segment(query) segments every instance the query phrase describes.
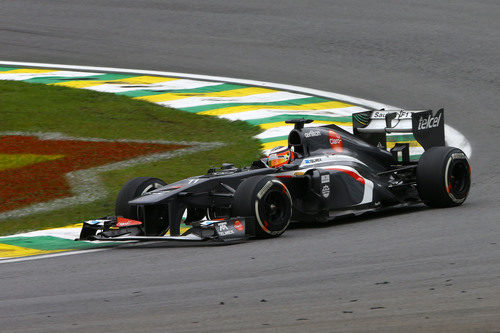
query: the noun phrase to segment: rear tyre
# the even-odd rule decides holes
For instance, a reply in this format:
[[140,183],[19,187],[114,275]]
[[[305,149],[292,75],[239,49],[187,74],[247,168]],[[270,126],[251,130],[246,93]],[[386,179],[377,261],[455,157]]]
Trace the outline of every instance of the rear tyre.
[[246,179],[240,184],[235,193],[232,209],[232,216],[251,217],[255,217],[256,221],[256,237],[263,238],[277,237],[284,233],[290,222],[292,214],[292,201],[291,196],[286,186],[274,177],[266,176],[257,176]]
[[[128,205],[128,202],[158,188],[166,185],[166,183],[160,179],[149,177],[138,177],[130,180],[124,185],[118,194],[115,204],[115,215],[144,222],[145,235],[156,235],[165,232],[168,228],[168,221],[166,207],[158,206],[149,206],[145,207]],[[147,221],[145,220],[145,216],[147,217]]]
[[425,204],[431,207],[451,207],[460,205],[466,200],[470,187],[471,182],[470,165],[466,155],[463,151],[457,148],[441,146],[439,147],[433,147],[424,152],[419,161],[417,167],[417,187],[420,197]]

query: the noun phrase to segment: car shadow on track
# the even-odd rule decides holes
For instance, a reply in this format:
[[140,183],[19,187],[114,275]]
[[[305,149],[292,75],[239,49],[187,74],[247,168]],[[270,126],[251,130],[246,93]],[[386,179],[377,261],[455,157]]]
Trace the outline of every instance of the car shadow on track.
[[132,243],[128,243],[117,246],[116,249],[124,250],[125,249],[148,248],[183,248],[202,247],[226,246],[244,243],[246,242],[245,240],[231,241],[222,242],[214,241],[194,241],[190,242],[184,241],[164,241],[160,240],[158,241],[149,241]]
[[352,214],[338,217],[331,221],[325,222],[295,222],[289,225],[289,230],[302,229],[328,228],[341,225],[351,224],[365,222],[372,222],[377,219],[398,216],[404,215],[426,210],[431,209],[423,204],[416,204],[416,205],[405,207],[388,208],[384,210],[375,212],[367,212],[360,215],[356,215]]
[[[365,222],[372,222],[378,219],[396,216],[400,216],[420,211],[431,209],[422,204],[413,206],[408,207],[390,208],[382,211],[374,212],[368,212],[358,216],[350,215],[339,217],[332,221],[319,223],[317,222],[295,222],[289,225],[289,230],[308,229],[329,228],[342,225]],[[165,248],[204,247],[225,246],[239,244],[249,241],[255,242],[266,241],[265,239],[250,239],[246,241],[221,242],[211,241],[191,242],[163,241],[128,243],[121,245],[115,248],[122,250],[128,249],[149,248]]]

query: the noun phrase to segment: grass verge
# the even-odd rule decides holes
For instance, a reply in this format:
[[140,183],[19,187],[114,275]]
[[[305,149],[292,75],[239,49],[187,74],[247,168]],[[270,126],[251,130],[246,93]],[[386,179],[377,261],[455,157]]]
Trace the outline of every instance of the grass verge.
[[[59,132],[69,136],[102,138],[109,139],[126,139],[219,142],[225,143],[224,147],[204,152],[186,155],[170,160],[155,162],[125,169],[102,173],[100,177],[107,190],[107,198],[88,204],[78,205],[60,210],[23,217],[0,220],[0,235],[51,227],[63,226],[91,218],[112,214],[114,210],[114,198],[122,185],[131,178],[139,176],[152,176],[164,179],[167,183],[194,175],[205,173],[209,167],[219,165],[224,162],[232,162],[238,166],[248,165],[259,156],[260,142],[252,137],[259,133],[259,129],[240,121],[234,122],[209,116],[202,116],[160,106],[122,96],[85,90],[10,81],[0,81],[0,131],[49,132]],[[0,187],[9,187],[0,180]]]

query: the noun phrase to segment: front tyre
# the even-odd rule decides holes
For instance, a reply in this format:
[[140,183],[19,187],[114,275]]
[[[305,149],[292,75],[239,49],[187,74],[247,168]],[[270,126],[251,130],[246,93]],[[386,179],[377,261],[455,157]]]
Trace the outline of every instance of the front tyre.
[[237,189],[234,195],[232,210],[232,216],[251,217],[255,217],[256,221],[256,237],[263,238],[277,237],[284,233],[290,222],[292,214],[292,201],[291,196],[286,186],[280,181],[273,177],[267,176],[256,176],[244,180]]
[[467,157],[463,151],[457,148],[451,147],[441,146],[439,147],[433,147],[424,152],[419,161],[417,167],[417,187],[420,197],[425,204],[432,207],[451,207],[461,205],[466,199],[470,188],[471,180],[470,164]]

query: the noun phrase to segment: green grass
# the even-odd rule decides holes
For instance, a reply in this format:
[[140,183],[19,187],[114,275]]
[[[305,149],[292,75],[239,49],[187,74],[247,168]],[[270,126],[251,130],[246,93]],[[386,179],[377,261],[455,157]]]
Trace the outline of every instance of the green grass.
[[[259,132],[257,128],[240,121],[234,122],[209,116],[203,116],[168,108],[122,96],[78,89],[8,81],[0,81],[0,131],[59,132],[69,136],[92,137],[111,139],[132,139],[211,142],[216,141],[225,143],[224,147],[205,152],[190,154],[170,160],[155,162],[125,169],[103,173],[100,177],[108,192],[106,199],[87,204],[79,205],[51,212],[37,214],[26,217],[0,220],[0,235],[51,227],[63,226],[91,218],[113,214],[115,196],[123,184],[131,178],[139,176],[152,176],[164,179],[167,183],[191,176],[205,173],[210,166],[218,166],[224,162],[232,162],[239,166],[247,165],[259,157],[260,142],[253,138]],[[0,186],[9,186],[1,183],[0,178]]]

